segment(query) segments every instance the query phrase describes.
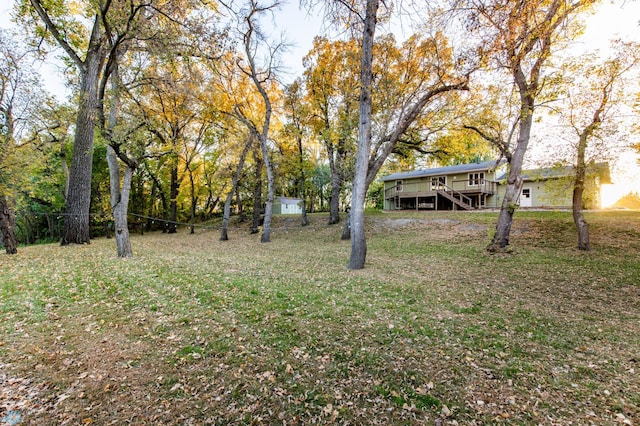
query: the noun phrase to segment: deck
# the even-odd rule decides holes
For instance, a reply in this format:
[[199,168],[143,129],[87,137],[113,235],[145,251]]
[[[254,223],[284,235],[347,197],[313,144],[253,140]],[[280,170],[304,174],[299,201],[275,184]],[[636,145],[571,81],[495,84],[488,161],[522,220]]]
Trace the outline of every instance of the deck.
[[468,181],[459,181],[450,186],[440,183],[434,185],[430,180],[418,182],[405,182],[385,189],[385,200],[392,201],[396,209],[431,209],[435,210],[444,209],[458,209],[469,210],[483,207],[486,201],[486,197],[494,194],[498,183],[486,180],[476,185],[469,185]]

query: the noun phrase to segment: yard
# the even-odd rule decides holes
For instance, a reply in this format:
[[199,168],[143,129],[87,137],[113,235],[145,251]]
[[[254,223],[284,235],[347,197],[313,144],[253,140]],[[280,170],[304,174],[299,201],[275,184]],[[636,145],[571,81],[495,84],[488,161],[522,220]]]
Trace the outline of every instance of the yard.
[[488,255],[484,250],[496,219],[496,213],[371,213],[367,218],[369,251],[365,270],[347,271],[350,243],[339,241],[340,226],[326,227],[326,216],[311,216],[313,226],[301,229],[293,218],[275,218],[271,244],[262,244],[243,227],[231,228],[228,242],[219,242],[217,230],[133,236],[134,260],[117,260],[114,240],[98,239],[86,246],[41,245],[22,248],[17,256],[0,255],[0,420],[5,424],[50,425],[54,424],[297,425],[320,424],[361,425],[533,424],[550,425],[640,425],[640,211],[589,213],[593,252],[579,253],[570,212],[517,212],[512,235],[513,254]]

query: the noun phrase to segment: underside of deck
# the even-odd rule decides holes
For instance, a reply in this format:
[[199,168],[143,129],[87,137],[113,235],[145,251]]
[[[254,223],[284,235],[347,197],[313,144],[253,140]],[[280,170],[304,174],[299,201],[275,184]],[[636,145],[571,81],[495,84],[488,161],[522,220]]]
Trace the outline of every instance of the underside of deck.
[[464,210],[481,209],[487,207],[487,198],[493,194],[486,191],[475,191],[470,190],[453,193],[442,191],[414,192],[403,192],[385,199],[393,205],[395,210]]

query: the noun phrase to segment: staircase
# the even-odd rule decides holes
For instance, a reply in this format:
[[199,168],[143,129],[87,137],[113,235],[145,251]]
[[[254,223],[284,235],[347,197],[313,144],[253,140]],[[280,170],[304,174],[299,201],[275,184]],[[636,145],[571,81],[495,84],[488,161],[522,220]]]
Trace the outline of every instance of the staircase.
[[472,200],[468,197],[461,193],[456,191],[449,187],[444,185],[440,185],[445,189],[438,189],[437,193],[442,196],[453,202],[457,206],[465,210],[473,210],[474,208],[471,204]]

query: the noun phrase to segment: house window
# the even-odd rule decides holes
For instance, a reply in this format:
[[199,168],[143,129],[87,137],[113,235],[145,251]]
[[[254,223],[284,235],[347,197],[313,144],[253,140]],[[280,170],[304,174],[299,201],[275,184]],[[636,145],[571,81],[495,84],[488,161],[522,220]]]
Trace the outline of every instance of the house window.
[[529,188],[526,188],[522,189],[522,197],[526,199],[532,198],[531,197],[531,189]]
[[469,186],[476,186],[484,184],[484,172],[481,172],[477,173],[469,173]]
[[432,190],[441,189],[446,186],[446,176],[440,176],[436,177],[432,177],[431,180],[431,186]]
[[402,192],[403,190],[403,182],[402,180],[398,180],[397,182],[396,180],[396,192]]

